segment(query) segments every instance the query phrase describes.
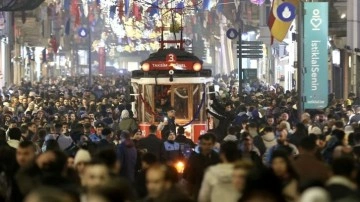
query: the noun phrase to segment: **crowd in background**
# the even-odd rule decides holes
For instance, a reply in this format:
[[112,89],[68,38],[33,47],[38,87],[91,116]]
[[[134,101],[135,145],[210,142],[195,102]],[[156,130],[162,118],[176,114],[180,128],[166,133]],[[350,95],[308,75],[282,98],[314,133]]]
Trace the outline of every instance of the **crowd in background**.
[[329,106],[321,110],[310,110],[298,117],[297,106],[297,95],[295,91],[285,91],[280,85],[270,86],[258,81],[244,85],[244,96],[239,97],[238,92],[239,85],[234,76],[216,77],[214,83],[219,86],[219,91],[211,96],[212,103],[206,113],[215,120],[211,130],[200,136],[198,141],[194,142],[186,137],[184,127],[176,127],[175,110],[170,106],[163,110],[167,121],[160,124],[162,137],[156,137],[160,126],[150,125],[149,134],[143,134],[131,109],[129,90],[129,77],[125,75],[114,77],[94,77],[93,86],[88,87],[86,77],[71,77],[64,79],[44,79],[36,83],[23,82],[20,86],[4,86],[0,100],[0,201],[12,202],[23,201],[29,202],[56,201],[72,202],[83,201],[105,202],[132,201],[181,202],[192,201],[207,202],[228,201],[310,202],[321,201],[359,201],[360,166],[360,109],[357,97],[351,92],[346,100],[336,100],[333,95],[329,95]]

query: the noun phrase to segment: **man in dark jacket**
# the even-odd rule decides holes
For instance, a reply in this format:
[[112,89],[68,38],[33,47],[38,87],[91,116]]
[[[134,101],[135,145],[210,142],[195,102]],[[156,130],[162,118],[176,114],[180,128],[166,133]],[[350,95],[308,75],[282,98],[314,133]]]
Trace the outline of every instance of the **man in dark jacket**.
[[328,180],[326,184],[326,188],[328,192],[330,195],[332,201],[339,201],[342,199],[351,195],[355,195],[357,187],[355,183],[353,182],[355,181],[354,177],[354,173],[356,170],[355,164],[352,158],[342,157],[342,158],[338,158],[333,161],[332,167],[332,171],[334,175]]
[[199,137],[200,144],[200,148],[198,154],[197,152],[193,152],[190,157],[184,171],[184,177],[188,183],[188,188],[191,196],[195,199],[198,197],[199,190],[200,190],[203,177],[205,171],[209,166],[214,165],[220,162],[219,156],[213,149],[216,139],[215,135],[211,133],[206,133]]
[[191,153],[191,149],[195,148],[196,145],[195,144],[192,140],[186,137],[184,133],[186,133],[185,132],[183,127],[179,127],[177,131],[177,135],[175,141],[176,143],[177,141],[180,145],[180,149],[183,155],[187,158],[189,157]]
[[163,140],[165,141],[167,139],[166,134],[167,134],[171,131],[176,131],[175,114],[176,112],[174,108],[172,107],[168,107],[167,110],[167,114],[164,118],[163,123],[162,121],[159,125],[159,130],[161,130],[162,141]]
[[130,133],[124,130],[121,134],[121,143],[117,148],[117,156],[119,160],[121,166],[120,171],[120,175],[125,178],[127,178],[130,182],[134,182],[135,181],[135,177],[136,169],[135,170],[136,165],[137,155],[137,151],[133,142],[130,138]]
[[160,158],[161,149],[162,145],[162,141],[156,136],[157,127],[155,125],[151,125],[149,129],[150,130],[150,134],[146,137],[139,140],[138,143],[138,149],[145,150],[147,151],[145,152],[153,153],[159,160]]
[[217,141],[221,142],[225,137],[227,134],[228,127],[235,118],[239,112],[239,110],[242,108],[238,107],[238,108],[234,110],[233,108],[233,104],[232,102],[228,102],[225,104],[225,108],[221,106],[222,105],[216,101],[218,100],[214,99],[212,104],[211,106],[215,112],[208,110],[207,109],[207,113],[209,113],[214,117],[219,120],[219,122],[218,127],[214,130],[216,130]]

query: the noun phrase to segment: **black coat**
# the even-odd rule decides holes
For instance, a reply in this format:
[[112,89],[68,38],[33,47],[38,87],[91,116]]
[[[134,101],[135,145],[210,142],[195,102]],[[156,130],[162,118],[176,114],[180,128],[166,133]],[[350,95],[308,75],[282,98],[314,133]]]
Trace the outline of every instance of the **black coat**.
[[163,145],[161,140],[158,138],[157,138],[155,134],[148,134],[150,135],[144,138],[139,140],[137,146],[138,144],[138,149],[146,149],[147,151],[148,152],[154,154],[159,160],[160,158],[161,151],[162,145]]
[[187,163],[186,167],[184,171],[184,177],[187,181],[189,186],[189,190],[191,194],[194,198],[197,198],[201,185],[205,171],[208,167],[216,164],[220,162],[220,158],[218,154],[214,151],[213,151],[208,155],[206,156],[200,153],[193,152],[190,157]]

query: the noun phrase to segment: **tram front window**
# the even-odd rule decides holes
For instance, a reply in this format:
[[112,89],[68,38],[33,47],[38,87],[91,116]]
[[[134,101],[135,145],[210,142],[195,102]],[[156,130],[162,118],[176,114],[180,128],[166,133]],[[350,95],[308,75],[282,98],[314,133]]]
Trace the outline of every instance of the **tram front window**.
[[178,87],[174,88],[174,107],[176,111],[176,118],[179,119],[189,119],[188,99],[189,98],[188,94],[189,92],[188,87]]

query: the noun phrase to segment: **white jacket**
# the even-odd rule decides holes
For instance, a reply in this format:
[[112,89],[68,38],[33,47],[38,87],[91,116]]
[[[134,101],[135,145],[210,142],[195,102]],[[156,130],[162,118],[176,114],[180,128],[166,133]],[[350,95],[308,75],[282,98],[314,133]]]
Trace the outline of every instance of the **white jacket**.
[[240,195],[233,186],[232,181],[233,165],[228,163],[221,163],[208,168],[205,174],[199,194],[198,198],[198,202],[235,202],[239,200]]

